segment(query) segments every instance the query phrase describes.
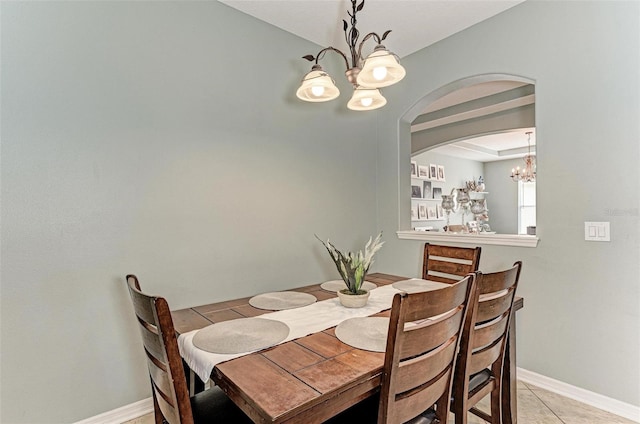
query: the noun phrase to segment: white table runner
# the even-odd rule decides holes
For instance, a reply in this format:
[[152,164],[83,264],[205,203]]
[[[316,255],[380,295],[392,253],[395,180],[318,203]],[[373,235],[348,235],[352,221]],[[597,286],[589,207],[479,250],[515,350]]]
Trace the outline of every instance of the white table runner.
[[[367,306],[360,308],[347,308],[342,306],[337,298],[320,301],[304,307],[268,313],[258,316],[262,318],[280,321],[289,326],[290,330],[288,337],[280,343],[282,343],[331,328],[350,318],[368,316],[391,308],[393,296],[401,291],[389,285],[371,290]],[[197,348],[193,344],[192,339],[199,329],[178,336],[178,344],[181,355],[192,370],[205,382],[209,379],[212,371],[216,364],[246,355],[253,352],[247,352],[236,354],[216,354],[207,352]]]

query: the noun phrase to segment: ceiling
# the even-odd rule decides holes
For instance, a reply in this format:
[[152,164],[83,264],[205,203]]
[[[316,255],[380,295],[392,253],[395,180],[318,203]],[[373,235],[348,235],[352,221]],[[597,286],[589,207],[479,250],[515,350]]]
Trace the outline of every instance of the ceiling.
[[[366,0],[364,8],[357,15],[357,27],[361,34],[375,32],[381,35],[387,30],[393,31],[384,42],[387,48],[399,56],[404,57],[504,11],[520,3],[525,0]],[[342,19],[350,20],[347,11],[351,11],[351,0],[219,0],[220,2],[238,10],[324,47],[332,46],[346,52],[348,48],[344,39]],[[363,50],[365,54],[373,50],[374,42],[369,40]],[[314,54],[318,52],[300,52],[295,55]]]

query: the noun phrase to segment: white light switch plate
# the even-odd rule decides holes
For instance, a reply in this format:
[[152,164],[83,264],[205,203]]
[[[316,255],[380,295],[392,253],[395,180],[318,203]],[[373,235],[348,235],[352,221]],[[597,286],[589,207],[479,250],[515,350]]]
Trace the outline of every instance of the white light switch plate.
[[610,241],[610,222],[585,222],[585,240],[590,241]]

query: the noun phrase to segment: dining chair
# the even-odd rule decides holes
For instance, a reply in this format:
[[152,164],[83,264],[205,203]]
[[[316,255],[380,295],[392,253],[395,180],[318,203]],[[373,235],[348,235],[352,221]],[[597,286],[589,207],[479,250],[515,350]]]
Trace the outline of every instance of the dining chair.
[[[522,265],[519,260],[510,268],[503,271],[484,274],[478,271],[476,279],[476,290],[472,298],[472,304],[467,315],[460,344],[460,357],[457,362],[453,387],[453,398],[450,410],[455,414],[455,424],[467,424],[467,412],[471,412],[484,420],[493,424],[502,423],[502,402],[510,402],[510,393],[502,390],[502,375],[515,294]],[[491,397],[490,415],[474,407],[476,404],[489,393]]]
[[475,247],[471,248],[444,246],[425,243],[424,250],[422,279],[436,281],[450,284],[458,281],[470,273],[476,272],[479,266],[481,251],[481,247]]
[[361,423],[396,424],[404,423],[417,424],[447,423],[455,361],[468,306],[475,286],[475,276],[471,274],[449,287],[432,291],[408,294],[404,292],[396,294],[393,299],[380,393],[351,408],[326,423],[332,424]]
[[140,289],[139,281],[135,275],[127,275],[126,278],[135,313],[141,334],[150,377],[156,424],[194,424],[201,423],[240,424],[252,422],[226,395],[220,388],[215,387],[201,392],[192,397],[189,396],[187,381],[179,352],[173,323],[168,305],[164,298],[146,295]]

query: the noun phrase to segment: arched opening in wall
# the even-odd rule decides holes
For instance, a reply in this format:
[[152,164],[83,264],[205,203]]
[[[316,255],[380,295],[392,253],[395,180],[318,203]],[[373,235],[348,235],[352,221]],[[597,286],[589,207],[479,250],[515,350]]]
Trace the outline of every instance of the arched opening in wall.
[[411,193],[410,226],[412,230],[442,233],[446,232],[512,235],[535,235],[536,223],[535,182],[523,177],[527,155],[535,165],[535,86],[533,81],[519,77],[501,74],[472,77],[449,84],[428,95],[405,115],[404,119],[411,124]]

